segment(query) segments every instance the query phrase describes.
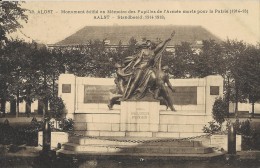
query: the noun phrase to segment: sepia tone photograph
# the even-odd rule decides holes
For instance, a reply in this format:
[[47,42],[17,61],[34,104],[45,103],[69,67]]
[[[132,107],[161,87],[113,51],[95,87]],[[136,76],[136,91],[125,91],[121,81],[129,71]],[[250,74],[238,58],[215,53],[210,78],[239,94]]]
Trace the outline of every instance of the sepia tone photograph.
[[154,0],[97,0],[76,1],[68,0],[43,0],[7,1],[0,2],[0,115],[0,167],[7,168],[139,168],[147,167],[154,168],[184,167],[193,168],[243,168],[260,166],[260,2],[256,0],[211,0],[188,0],[184,1]]

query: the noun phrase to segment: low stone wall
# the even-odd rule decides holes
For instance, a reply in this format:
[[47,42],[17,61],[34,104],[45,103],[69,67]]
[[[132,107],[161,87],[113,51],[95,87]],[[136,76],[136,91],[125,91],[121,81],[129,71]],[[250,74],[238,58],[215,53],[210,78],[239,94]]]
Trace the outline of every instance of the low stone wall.
[[[60,145],[62,145],[68,142],[69,142],[69,134],[65,132],[51,132],[51,149],[56,149],[60,143]],[[38,146],[41,146],[42,148],[43,142],[43,134],[41,130],[39,133],[38,131]]]
[[[3,117],[5,118],[0,118],[0,123],[4,123],[7,119],[8,121],[11,126],[18,125],[29,125],[33,119],[33,117],[16,117],[18,118],[11,117],[13,118],[9,117]],[[39,117],[36,117],[37,122],[38,121],[40,121],[43,119]]]
[[[209,145],[213,147],[218,147],[216,148],[222,149],[226,151],[228,150],[228,135],[212,135],[210,138],[210,143]],[[237,135],[236,138],[236,151],[241,151],[242,140],[242,136],[241,135]]]

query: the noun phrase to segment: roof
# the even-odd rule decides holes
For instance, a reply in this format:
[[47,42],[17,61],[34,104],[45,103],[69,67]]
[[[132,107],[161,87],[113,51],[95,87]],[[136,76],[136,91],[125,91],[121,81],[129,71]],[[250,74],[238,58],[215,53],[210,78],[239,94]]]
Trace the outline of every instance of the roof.
[[169,38],[173,30],[176,32],[174,37],[172,41],[171,41],[169,45],[179,44],[182,42],[188,42],[192,44],[197,44],[198,40],[199,41],[212,39],[218,42],[222,41],[217,37],[201,26],[184,26],[168,25],[166,26],[87,26],[83,28],[61,41],[55,44],[60,45],[69,45],[88,44],[89,40],[108,40],[110,45],[118,45],[120,40],[122,43],[122,45],[127,45],[131,37],[133,37],[137,40],[140,41],[144,38],[154,41],[156,41],[158,38],[162,40]]

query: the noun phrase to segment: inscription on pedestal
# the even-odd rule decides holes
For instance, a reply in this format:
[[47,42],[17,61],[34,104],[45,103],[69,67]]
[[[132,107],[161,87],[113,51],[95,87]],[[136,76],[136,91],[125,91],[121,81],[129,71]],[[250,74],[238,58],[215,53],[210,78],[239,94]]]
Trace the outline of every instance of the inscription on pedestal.
[[84,103],[108,103],[110,97],[109,96],[111,90],[113,90],[114,86],[106,85],[84,85]]
[[174,87],[175,91],[173,94],[172,91],[169,90],[170,95],[173,97],[174,104],[177,105],[197,105],[197,87],[195,86],[189,86],[185,87],[181,86],[178,86]]
[[126,101],[122,101],[121,103],[121,107],[120,124],[121,122],[120,129],[122,131],[141,131],[139,132],[146,131],[151,131],[155,132],[158,131],[159,127],[159,106],[160,108],[159,102],[152,102]]
[[149,112],[131,112],[131,118],[134,119],[144,120],[149,119]]
[[137,105],[136,109],[133,111],[129,113],[130,121],[130,122],[135,123],[149,123],[149,117],[150,113],[149,111],[149,107],[143,106],[145,107],[141,107]]

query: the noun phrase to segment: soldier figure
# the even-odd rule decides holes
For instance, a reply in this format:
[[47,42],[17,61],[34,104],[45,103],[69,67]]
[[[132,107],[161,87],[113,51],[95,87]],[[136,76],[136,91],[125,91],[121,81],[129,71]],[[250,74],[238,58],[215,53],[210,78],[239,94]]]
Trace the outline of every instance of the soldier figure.
[[173,105],[173,101],[171,97],[165,84],[167,84],[168,88],[173,92],[175,92],[175,91],[169,80],[169,67],[167,66],[163,66],[161,69],[163,70],[159,72],[157,76],[156,84],[156,88],[154,96],[155,99],[163,100],[167,107],[168,108],[169,106],[172,111],[176,111]]
[[122,98],[124,91],[124,86],[126,82],[126,78],[131,75],[132,75],[132,72],[127,74],[125,74],[123,69],[122,65],[121,65],[117,63],[115,64],[115,68],[117,68],[116,73],[117,76],[116,77],[114,83],[115,81],[116,87],[116,92],[114,96],[110,99],[108,106],[110,110],[112,109],[114,104],[119,104],[119,99]]

